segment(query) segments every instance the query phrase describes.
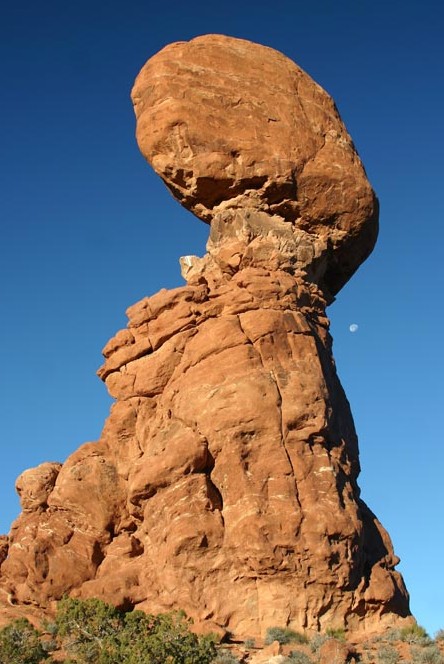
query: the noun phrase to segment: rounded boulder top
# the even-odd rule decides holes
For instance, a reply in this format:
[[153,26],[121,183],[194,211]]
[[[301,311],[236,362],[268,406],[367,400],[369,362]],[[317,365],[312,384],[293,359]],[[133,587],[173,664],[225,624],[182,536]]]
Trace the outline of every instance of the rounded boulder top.
[[137,124],[137,139],[141,152],[181,204],[209,224],[218,213],[233,209],[259,210],[288,222],[296,233],[303,232],[323,243],[329,262],[323,279],[334,296],[371,252],[376,241],[378,228],[378,204],[362,164],[331,97],[296,64],[277,50],[241,39],[219,35],[204,35],[188,41],[170,44],[148,60],[137,77],[132,92]]

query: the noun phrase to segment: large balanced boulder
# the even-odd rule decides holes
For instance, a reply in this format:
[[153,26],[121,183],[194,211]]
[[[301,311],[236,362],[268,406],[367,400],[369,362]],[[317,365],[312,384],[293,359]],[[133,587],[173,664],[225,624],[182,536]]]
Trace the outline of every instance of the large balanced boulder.
[[48,607],[65,593],[83,597],[97,596],[126,608],[137,607],[151,612],[183,608],[199,623],[240,636],[261,636],[271,625],[311,631],[342,627],[352,631],[373,630],[409,620],[408,598],[387,533],[360,497],[358,444],[349,405],[338,379],[332,354],[325,307],[372,249],[377,233],[377,203],[361,163],[329,96],[292,62],[274,50],[234,38],[212,35],[167,47],[144,65],[133,90],[140,148],[180,202],[212,225],[205,257],[184,256],[181,263],[187,285],[146,298],[128,309],[129,324],[104,347],[105,362],[99,372],[115,402],[99,441],[81,446],[61,467],[50,463],[23,474],[17,484],[24,509],[4,543],[1,583],[10,605]]
[[169,45],[149,60],[138,75],[132,93],[137,121],[137,138],[141,151],[180,202],[209,224],[223,210],[249,209],[260,210],[289,222],[296,243],[309,241],[317,258],[327,253],[325,282],[333,296],[369,254],[376,240],[378,209],[376,198],[366,177],[364,169],[331,97],[293,62],[275,50],[243,40],[217,35],[211,35]]

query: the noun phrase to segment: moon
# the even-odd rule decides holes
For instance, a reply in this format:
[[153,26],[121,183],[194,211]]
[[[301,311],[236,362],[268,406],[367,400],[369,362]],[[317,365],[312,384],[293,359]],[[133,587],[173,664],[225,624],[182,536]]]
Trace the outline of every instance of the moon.
[[352,323],[349,327],[349,329],[351,333],[355,333],[358,329],[358,325],[356,323]]

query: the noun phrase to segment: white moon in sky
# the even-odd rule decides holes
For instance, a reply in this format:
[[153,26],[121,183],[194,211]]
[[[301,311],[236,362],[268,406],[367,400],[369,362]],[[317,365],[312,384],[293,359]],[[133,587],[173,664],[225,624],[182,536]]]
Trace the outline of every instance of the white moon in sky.
[[349,326],[349,328],[350,332],[354,333],[355,332],[358,330],[358,325],[354,323]]

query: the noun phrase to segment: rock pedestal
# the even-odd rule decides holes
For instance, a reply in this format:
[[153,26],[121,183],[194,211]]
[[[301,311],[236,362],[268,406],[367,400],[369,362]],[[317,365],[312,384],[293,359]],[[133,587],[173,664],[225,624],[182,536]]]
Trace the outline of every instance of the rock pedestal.
[[153,612],[182,608],[198,622],[246,637],[262,636],[268,627],[278,625],[307,630],[343,627],[352,631],[372,630],[403,621],[409,614],[407,595],[389,537],[360,496],[358,447],[351,412],[335,370],[325,307],[371,251],[377,235],[377,203],[362,166],[331,99],[293,63],[274,50],[223,36],[208,36],[167,47],[145,65],[133,90],[141,149],[178,199],[212,226],[205,257],[187,256],[180,260],[187,285],[146,298],[128,309],[129,324],[104,347],[105,362],[99,373],[115,401],[99,442],[82,445],[63,465],[46,463],[22,474],[16,483],[24,510],[10,532],[8,554],[1,567],[2,588],[14,605],[46,607],[67,592],[80,597],[96,596],[126,608],[137,607]]

